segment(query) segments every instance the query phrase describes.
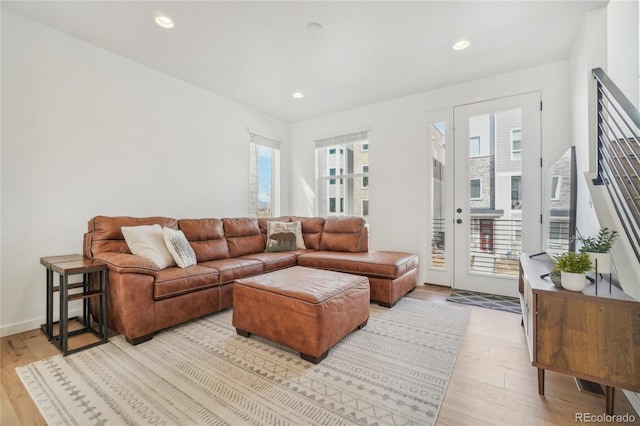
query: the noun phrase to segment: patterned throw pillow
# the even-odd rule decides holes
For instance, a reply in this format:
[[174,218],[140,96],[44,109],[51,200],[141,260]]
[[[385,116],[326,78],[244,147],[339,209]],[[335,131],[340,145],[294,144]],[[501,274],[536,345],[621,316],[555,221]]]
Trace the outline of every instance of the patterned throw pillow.
[[265,252],[275,252],[296,250],[299,246],[300,241],[302,241],[302,248],[305,248],[302,238],[301,226],[301,222],[285,222],[267,221],[267,235],[266,248]]
[[172,256],[167,249],[163,237],[163,228],[158,224],[153,225],[147,225],[128,227],[122,227],[121,230],[127,244],[131,253],[148,259],[157,264],[161,270],[175,264]]
[[164,227],[163,231],[164,233],[164,241],[168,250],[171,254],[176,263],[180,268],[184,268],[198,264],[197,263],[196,254],[182,231]]

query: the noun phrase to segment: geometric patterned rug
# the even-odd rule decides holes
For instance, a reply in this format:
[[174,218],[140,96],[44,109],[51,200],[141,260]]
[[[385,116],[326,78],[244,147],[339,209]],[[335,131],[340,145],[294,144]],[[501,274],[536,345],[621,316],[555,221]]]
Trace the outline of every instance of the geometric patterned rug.
[[464,290],[456,290],[445,300],[452,302],[498,310],[519,314],[522,314],[519,298]]
[[152,340],[132,347],[121,335],[115,336],[108,343],[63,357],[58,355],[16,368],[19,376],[49,425],[124,425],[137,424],[192,425],[434,425],[452,372],[470,311],[467,307],[403,298],[391,310],[370,304],[370,319],[365,327],[350,334],[329,351],[329,356],[317,365],[301,360],[297,352],[253,335],[248,339],[237,335],[231,324],[232,310],[226,310],[157,333]]

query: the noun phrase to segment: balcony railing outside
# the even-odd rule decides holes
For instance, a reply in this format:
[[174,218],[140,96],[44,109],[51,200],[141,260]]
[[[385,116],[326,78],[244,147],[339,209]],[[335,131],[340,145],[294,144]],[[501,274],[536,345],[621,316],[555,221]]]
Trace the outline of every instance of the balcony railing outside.
[[[522,221],[518,220],[494,218],[487,219],[483,218],[471,218],[470,225],[470,236],[469,269],[473,272],[518,276],[518,259],[522,249],[522,242],[521,237]],[[444,219],[432,219],[432,243],[431,266],[436,268],[445,266],[444,252],[446,240],[444,230]]]
[[640,261],[640,156],[640,113],[600,67],[592,71],[597,84],[597,132],[598,152],[597,177],[593,183],[605,185],[610,195],[625,232],[630,241],[638,260]]

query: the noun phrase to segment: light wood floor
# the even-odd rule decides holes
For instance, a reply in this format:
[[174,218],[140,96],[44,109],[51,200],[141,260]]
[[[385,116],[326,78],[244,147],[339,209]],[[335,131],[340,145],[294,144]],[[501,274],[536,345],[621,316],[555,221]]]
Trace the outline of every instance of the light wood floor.
[[[578,391],[573,378],[551,372],[546,373],[546,396],[540,397],[537,393],[537,371],[530,363],[519,315],[473,307],[453,372],[436,425],[574,425],[576,413],[604,414],[605,397]],[[16,367],[60,353],[48,342],[41,330],[33,330],[0,339],[2,349],[0,363],[1,376],[0,425],[45,425],[44,420],[15,372]],[[410,297],[444,303],[451,290],[443,287],[427,286],[418,288]],[[631,413],[637,419],[633,424],[640,424],[640,417],[633,409],[621,391],[616,391],[615,414]]]

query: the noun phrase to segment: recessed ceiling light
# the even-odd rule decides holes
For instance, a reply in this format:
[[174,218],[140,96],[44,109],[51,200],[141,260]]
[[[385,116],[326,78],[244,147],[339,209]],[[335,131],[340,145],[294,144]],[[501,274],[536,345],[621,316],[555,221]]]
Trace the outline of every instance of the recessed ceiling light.
[[309,23],[306,28],[307,28],[308,31],[314,35],[318,35],[322,32],[323,28],[319,23],[312,22],[314,23]]
[[292,96],[297,99],[300,99],[304,97],[304,94],[301,92],[294,92]]
[[469,40],[460,40],[453,45],[453,50],[463,50],[467,48],[470,44]]
[[170,29],[174,27],[174,22],[169,17],[162,15],[160,15],[155,18],[155,22],[161,27],[163,28]]

